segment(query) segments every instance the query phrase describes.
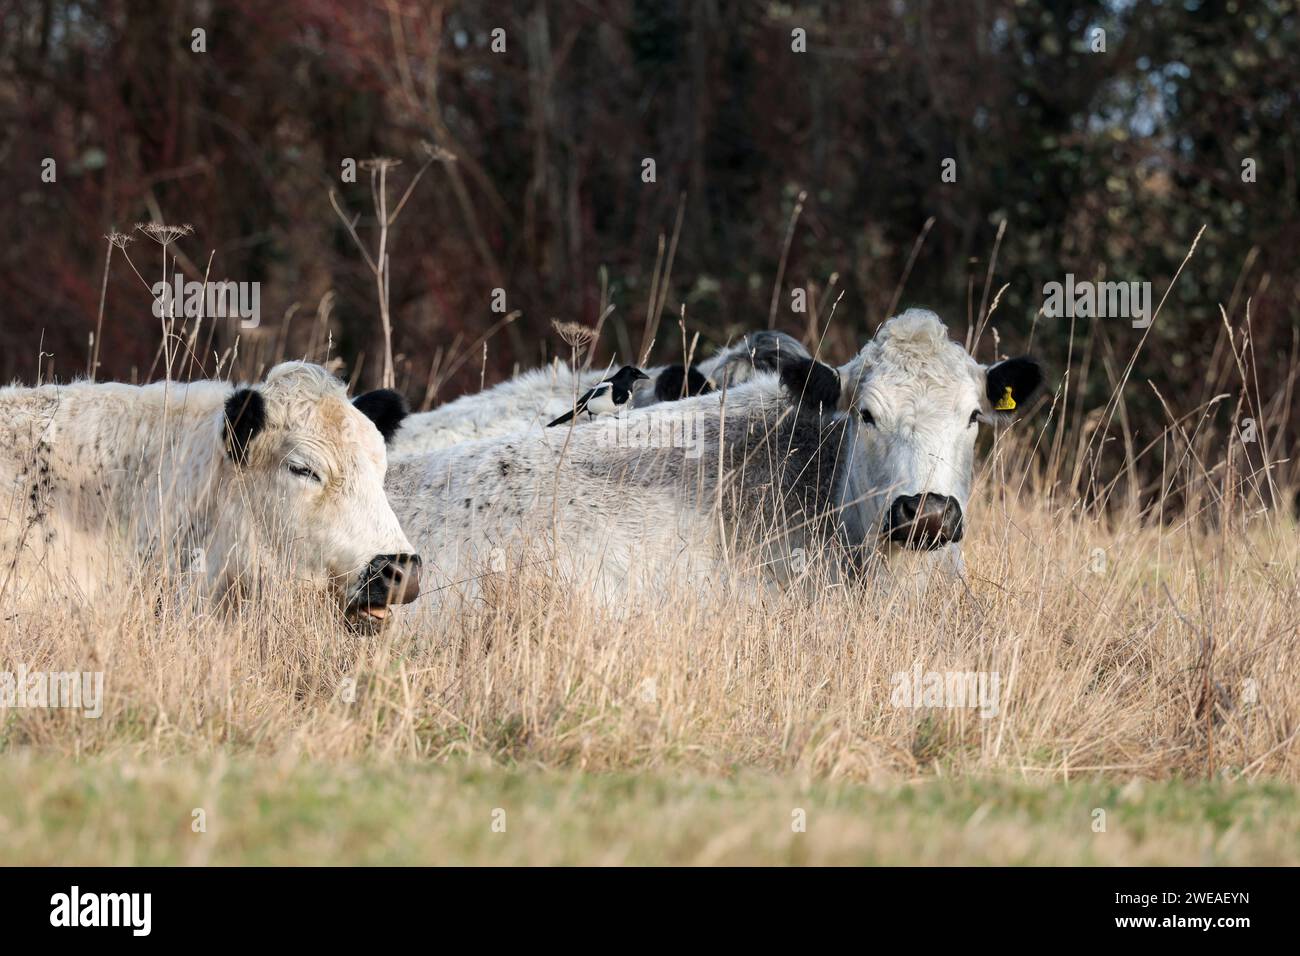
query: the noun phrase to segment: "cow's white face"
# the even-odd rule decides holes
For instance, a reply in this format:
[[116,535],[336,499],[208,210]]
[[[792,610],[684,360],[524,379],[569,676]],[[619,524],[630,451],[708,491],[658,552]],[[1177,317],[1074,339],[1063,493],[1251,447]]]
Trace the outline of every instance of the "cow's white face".
[[959,543],[964,533],[964,522],[973,482],[975,441],[981,422],[988,423],[1028,399],[1043,379],[1036,363],[1029,359],[1012,359],[987,368],[978,364],[960,344],[950,340],[942,322],[928,310],[912,309],[886,322],[856,358],[838,370],[841,384],[840,409],[847,414],[851,449],[843,496],[845,522],[856,540],[892,547],[931,549]]
[[373,621],[384,617],[389,604],[410,601],[417,595],[420,563],[389,504],[383,486],[387,462],[385,445],[405,414],[405,406],[396,392],[370,392],[350,404],[340,383],[321,367],[287,362],[271,370],[264,384],[234,392],[226,402],[223,436],[227,467],[235,474],[220,526],[235,537],[226,544],[226,573],[254,574],[259,582],[282,580],[333,589],[352,616]]

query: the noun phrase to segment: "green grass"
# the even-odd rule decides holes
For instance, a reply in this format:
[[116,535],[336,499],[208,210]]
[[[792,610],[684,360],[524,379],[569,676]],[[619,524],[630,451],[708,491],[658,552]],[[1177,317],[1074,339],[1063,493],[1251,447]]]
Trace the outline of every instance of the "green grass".
[[[641,775],[543,771],[466,763],[335,764],[249,758],[136,762],[119,756],[72,763],[13,752],[0,761],[0,856],[5,864],[905,864],[1293,864],[1300,859],[1300,801],[1296,789],[1276,784],[1081,781],[1049,784],[974,778],[879,786],[745,775],[726,779],[651,773]],[[794,832],[795,810],[806,813],[806,832]],[[195,809],[203,810],[207,832],[194,831]],[[1094,832],[1097,809],[1105,811],[1105,832]]]

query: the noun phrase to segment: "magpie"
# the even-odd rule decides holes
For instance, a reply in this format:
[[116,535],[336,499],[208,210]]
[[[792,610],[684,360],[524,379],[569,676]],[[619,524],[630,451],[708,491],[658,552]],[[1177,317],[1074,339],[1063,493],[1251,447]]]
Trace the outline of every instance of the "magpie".
[[585,411],[590,418],[600,415],[612,413],[628,403],[632,395],[635,381],[650,378],[638,368],[631,366],[624,366],[617,372],[587,391],[578,398],[574,409],[550,422],[547,427],[553,427],[564,423]]

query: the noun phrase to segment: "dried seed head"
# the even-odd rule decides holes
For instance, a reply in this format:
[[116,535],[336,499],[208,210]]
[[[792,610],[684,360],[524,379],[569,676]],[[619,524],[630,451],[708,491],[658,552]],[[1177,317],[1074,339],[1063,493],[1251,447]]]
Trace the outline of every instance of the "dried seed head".
[[581,323],[572,321],[564,322],[553,319],[552,324],[562,340],[572,348],[581,350],[596,339],[596,330]]
[[125,250],[127,244],[135,240],[132,235],[115,232],[113,232],[104,236],[112,246]]
[[188,236],[193,233],[193,226],[189,224],[170,225],[161,223],[153,222],[149,223],[137,223],[135,228],[143,232],[153,240],[164,246],[168,245],[177,239]]

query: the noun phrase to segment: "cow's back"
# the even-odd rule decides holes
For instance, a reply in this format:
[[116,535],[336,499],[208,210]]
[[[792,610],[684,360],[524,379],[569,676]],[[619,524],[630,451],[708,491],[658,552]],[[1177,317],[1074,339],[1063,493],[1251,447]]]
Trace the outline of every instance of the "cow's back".
[[[431,454],[395,461],[386,484],[396,513],[442,587],[475,594],[484,575],[537,568],[611,606],[687,583],[702,591],[743,578],[785,577],[784,554],[821,534],[817,516],[828,509],[834,490],[833,442],[818,424],[788,414],[778,400],[736,405],[727,416],[717,416],[718,398],[706,396],[595,422],[496,440],[471,442]],[[695,429],[690,441],[649,443],[635,438],[637,425],[660,420],[666,415]],[[726,430],[726,442],[718,442],[720,427]]]

